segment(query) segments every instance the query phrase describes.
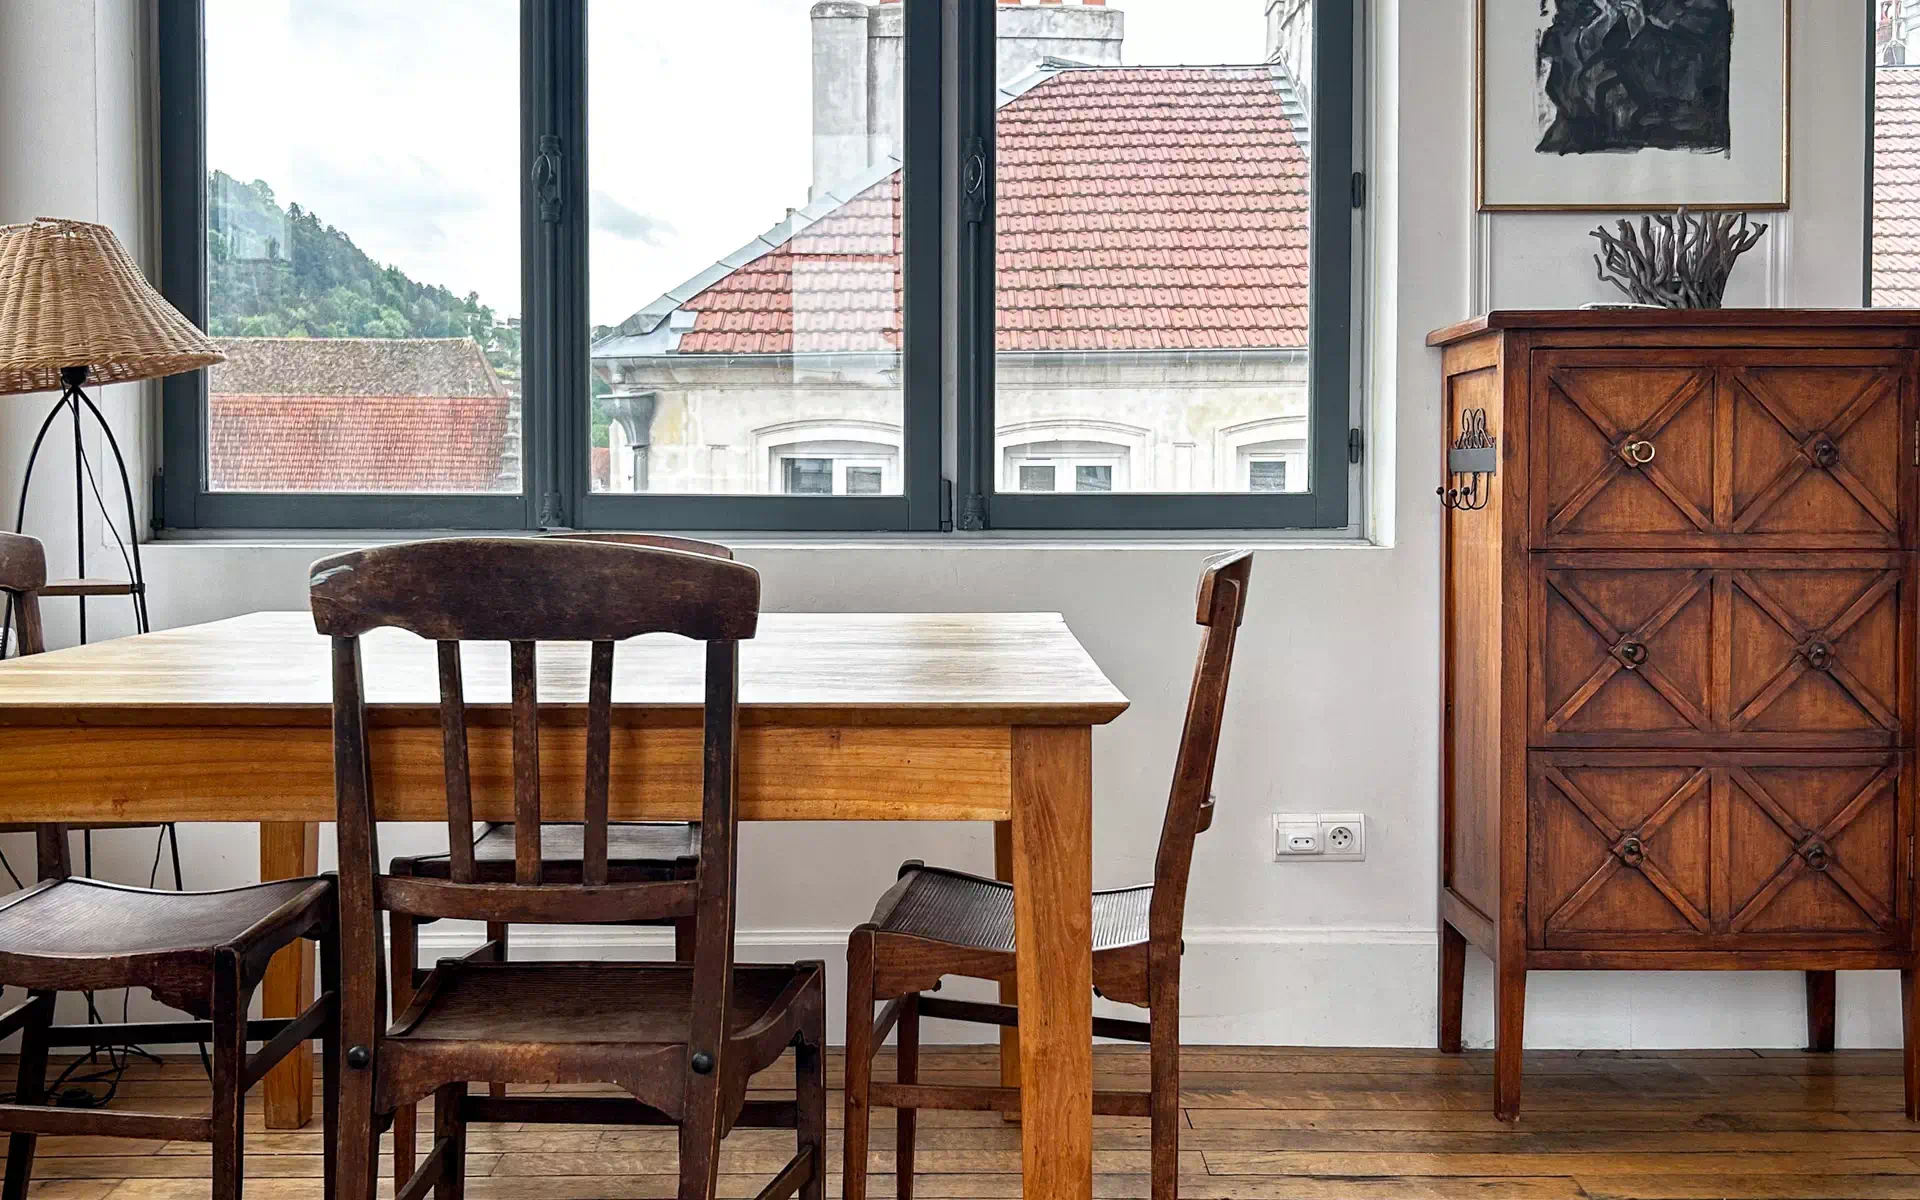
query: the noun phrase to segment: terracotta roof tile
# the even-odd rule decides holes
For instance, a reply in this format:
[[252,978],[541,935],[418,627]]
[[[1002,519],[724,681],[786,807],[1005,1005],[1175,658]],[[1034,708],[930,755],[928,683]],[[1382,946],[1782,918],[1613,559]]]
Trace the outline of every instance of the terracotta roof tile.
[[508,435],[510,398],[472,339],[294,339],[234,338],[221,341],[230,358],[210,372],[208,478],[215,490],[317,491],[486,492],[499,487]]
[[[1065,69],[1000,109],[998,204],[999,348],[1008,351],[1298,347],[1307,344],[1308,161],[1270,67]],[[900,348],[900,177],[895,172],[755,261],[724,276],[680,306],[697,317],[677,348],[683,354],[894,352]]]

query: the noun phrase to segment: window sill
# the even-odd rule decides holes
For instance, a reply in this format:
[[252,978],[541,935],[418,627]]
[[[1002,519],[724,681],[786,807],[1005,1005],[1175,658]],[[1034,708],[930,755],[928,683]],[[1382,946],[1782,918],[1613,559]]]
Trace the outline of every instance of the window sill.
[[[1384,545],[1348,531],[1219,530],[1213,531],[1061,531],[1053,534],[1030,531],[986,531],[966,533],[812,533],[756,531],[736,533],[697,531],[692,536],[720,541],[738,550],[774,549],[779,550],[1067,550],[1166,551],[1243,548],[1265,551],[1385,549]],[[440,536],[476,536],[469,531],[458,534],[427,530],[272,531],[240,529],[164,531],[145,545],[163,551],[261,547],[338,549]],[[525,530],[500,531],[500,536],[525,536]]]

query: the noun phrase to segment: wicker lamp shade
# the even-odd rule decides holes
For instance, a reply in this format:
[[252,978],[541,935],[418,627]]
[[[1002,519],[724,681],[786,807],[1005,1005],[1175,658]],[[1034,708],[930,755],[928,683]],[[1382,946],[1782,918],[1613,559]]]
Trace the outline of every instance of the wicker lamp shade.
[[166,376],[226,361],[224,353],[149,284],[111,230],[103,225],[42,217],[30,223],[0,226],[0,394],[60,390],[62,368],[87,367],[93,382],[114,383]]

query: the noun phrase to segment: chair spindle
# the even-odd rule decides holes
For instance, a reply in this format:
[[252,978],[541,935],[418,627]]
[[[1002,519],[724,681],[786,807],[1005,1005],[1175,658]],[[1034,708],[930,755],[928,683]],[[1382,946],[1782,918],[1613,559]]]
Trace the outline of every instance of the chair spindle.
[[512,725],[512,751],[514,774],[516,883],[535,886],[542,882],[541,815],[538,708],[535,642],[514,640],[511,644]]
[[614,642],[602,641],[592,643],[588,700],[582,873],[584,884],[604,885],[608,878],[610,755]]
[[475,877],[473,842],[470,766],[460,644],[456,641],[437,642],[438,655],[443,752],[449,834],[450,876],[455,883],[472,883]]

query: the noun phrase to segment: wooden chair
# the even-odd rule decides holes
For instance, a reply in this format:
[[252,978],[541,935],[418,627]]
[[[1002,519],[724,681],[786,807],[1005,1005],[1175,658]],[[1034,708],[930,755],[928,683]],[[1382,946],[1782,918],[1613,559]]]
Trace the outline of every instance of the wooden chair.
[[[333,638],[335,756],[343,969],[351,982],[343,999],[342,1195],[357,1200],[375,1196],[379,1135],[402,1107],[435,1096],[435,1144],[396,1200],[464,1195],[465,1126],[474,1120],[678,1126],[681,1200],[709,1200],[715,1194],[719,1144],[734,1126],[795,1128],[798,1152],[760,1195],[823,1200],[825,1116],[823,964],[737,967],[732,959],[735,919],[738,642],[756,631],[759,589],[753,569],[717,558],[667,550],[566,540],[480,538],[411,543],[338,555],[314,564],[310,596],[317,629]],[[692,880],[613,881],[608,820],[615,642],[658,631],[706,642],[705,769],[698,864]],[[361,685],[361,634],[390,625],[438,641],[446,805],[453,851],[447,880],[380,873],[371,764]],[[500,962],[494,945],[436,965],[390,1028],[381,1028],[386,959],[381,950],[383,911],[411,920],[452,918],[505,923],[613,924],[697,916],[697,942],[691,964]],[[579,877],[546,875],[535,642],[591,642],[585,716],[583,824]],[[509,642],[515,869],[510,883],[483,878],[469,841],[474,808],[460,642]],[[536,1085],[612,1084],[634,1099],[567,1096],[469,1097],[468,1080]],[[793,1101],[746,1101],[749,1078],[778,1060],[789,1044],[797,1048],[797,1088]]]
[[[0,1104],[0,1129],[10,1133],[3,1200],[25,1200],[38,1135],[103,1136],[210,1142],[213,1200],[238,1200],[242,1193],[245,1093],[290,1051],[319,1036],[326,1062],[323,1113],[327,1131],[323,1171],[329,1197],[334,1179],[333,1134],[338,1073],[334,1068],[338,988],[333,884],[329,879],[296,879],[210,892],[161,891],[122,886],[71,875],[65,826],[46,824],[36,827],[40,883],[0,900],[0,984],[28,989],[28,1000],[0,1016],[0,1037],[22,1034],[14,1103]],[[51,1047],[212,1041],[212,1113],[198,1117],[119,1110],[46,1108],[46,1061]],[[247,1008],[273,954],[303,937],[321,943],[322,994],[299,1018],[249,1022]],[[92,991],[145,986],[161,1001],[198,1019],[154,1023],[53,1025],[55,999],[61,991]],[[0,589],[13,597],[24,650],[43,646],[37,595],[45,580],[44,554],[35,539],[0,532]],[[250,1039],[266,1044],[249,1058]]]
[[[699,825],[691,822],[609,823],[608,836],[608,882],[621,883],[694,879],[699,852]],[[390,913],[392,1010],[396,1015],[405,1010],[425,972],[418,968],[418,927],[425,922]],[[513,822],[484,823],[477,837],[470,833],[476,878],[485,882],[512,882],[515,864],[515,834]],[[584,825],[550,822],[543,831],[544,878],[551,882],[580,882],[584,852]],[[543,535],[558,540],[592,541],[705,555],[731,561],[732,550],[721,544],[683,537],[640,533],[569,533]],[[394,1171],[397,1186],[412,1177],[416,1166],[416,1106],[405,1105],[396,1113],[394,1127]],[[451,854],[395,858],[389,865],[389,875],[442,879],[451,878]],[[648,925],[671,924],[675,930],[675,961],[692,961],[696,920],[689,916],[640,922]],[[485,934],[502,962],[509,957],[509,924],[488,921]],[[494,1082],[488,1089],[494,1098],[505,1098],[508,1085]]]
[[[18,657],[44,652],[45,640],[38,599],[46,574],[43,546],[38,540],[22,534],[0,534],[0,578],[24,579],[30,577],[40,581],[29,590],[6,591],[5,621],[18,627],[13,641]],[[156,829],[169,844],[176,890],[183,890],[177,831],[172,823],[129,823],[95,822],[67,824],[70,832]],[[0,822],[0,834],[38,833],[39,826],[30,823]],[[70,871],[70,861],[63,843],[60,871]],[[55,877],[37,864],[34,878],[41,880]],[[0,657],[4,657],[7,639],[0,635]],[[91,869],[89,844],[87,869]]]
[[[855,929],[850,939],[845,1102],[845,1200],[866,1200],[871,1107],[897,1108],[897,1197],[908,1200],[912,1193],[916,1109],[1020,1110],[1018,1088],[929,1085],[917,1081],[919,1023],[923,1016],[1017,1027],[1019,1013],[1013,1006],[923,996],[948,975],[1011,982],[1015,973],[1013,893],[1010,884],[909,861],[868,922]],[[1197,620],[1205,627],[1159,845],[1153,884],[1096,893],[1093,898],[1094,986],[1101,997],[1150,1009],[1148,1022],[1095,1018],[1094,1035],[1150,1044],[1149,1092],[1095,1092],[1094,1112],[1151,1119],[1151,1195],[1157,1200],[1177,1197],[1179,1109],[1179,981],[1185,901],[1195,838],[1211,824],[1213,805],[1210,790],[1237,630],[1244,612],[1252,555],[1245,551],[1212,559],[1199,582]],[[889,1032],[898,1029],[896,1083],[873,1081],[872,1059]],[[887,1002],[876,1019],[875,1001]]]

